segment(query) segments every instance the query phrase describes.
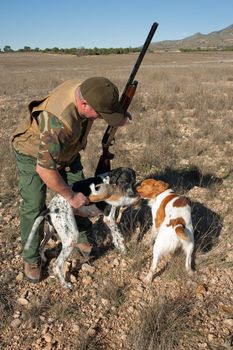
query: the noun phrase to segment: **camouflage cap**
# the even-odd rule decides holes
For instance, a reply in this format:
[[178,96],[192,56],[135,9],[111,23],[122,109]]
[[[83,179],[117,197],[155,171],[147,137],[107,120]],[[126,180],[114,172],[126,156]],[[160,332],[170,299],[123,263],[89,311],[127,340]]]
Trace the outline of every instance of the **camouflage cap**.
[[91,107],[103,117],[103,118],[109,125],[114,126],[123,120],[124,116],[124,112],[122,107],[119,102],[119,92],[117,87],[108,79],[104,77],[93,77],[84,81],[80,86],[80,90],[83,97]]

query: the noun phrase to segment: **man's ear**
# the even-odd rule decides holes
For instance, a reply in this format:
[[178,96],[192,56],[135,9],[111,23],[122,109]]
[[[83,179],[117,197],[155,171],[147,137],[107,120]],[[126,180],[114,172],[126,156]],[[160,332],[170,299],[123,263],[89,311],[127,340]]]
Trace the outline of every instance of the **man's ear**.
[[85,110],[87,108],[88,104],[86,100],[82,99],[80,99],[80,104],[81,108],[83,108]]

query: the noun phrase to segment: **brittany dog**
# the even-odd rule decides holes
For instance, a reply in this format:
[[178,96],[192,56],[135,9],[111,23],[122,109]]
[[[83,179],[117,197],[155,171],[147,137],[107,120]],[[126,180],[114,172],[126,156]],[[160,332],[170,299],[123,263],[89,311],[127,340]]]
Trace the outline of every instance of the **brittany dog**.
[[[136,177],[134,170],[127,168],[120,167],[109,172],[95,177],[76,182],[72,187],[73,192],[82,192],[89,199],[90,204],[74,210],[69,203],[60,195],[54,196],[47,208],[35,221],[25,246],[25,250],[29,248],[33,237],[39,225],[43,220],[47,219],[49,224],[49,230],[46,234],[40,248],[41,260],[46,261],[44,250],[47,243],[55,232],[60,238],[62,245],[62,249],[57,259],[53,270],[55,275],[57,276],[64,287],[72,289],[72,284],[66,281],[63,272],[64,264],[77,244],[79,236],[79,232],[76,224],[75,215],[86,217],[95,217],[101,215],[104,217],[103,221],[109,227],[112,237],[113,243],[118,250],[122,253],[126,253],[126,246],[122,235],[118,226],[123,210],[132,205],[137,204],[140,199],[135,187]],[[118,217],[116,217],[116,210],[120,208]]]
[[191,207],[188,199],[177,194],[171,189],[169,189],[169,185],[164,182],[152,179],[145,179],[136,189],[140,196],[148,200],[148,203],[151,208],[152,212],[153,223],[151,231],[151,238],[154,243],[152,264],[148,273],[144,280],[145,284],[151,282],[155,273],[159,259],[164,255],[174,252],[177,248],[181,247],[186,255],[185,267],[188,272],[192,272],[191,263],[194,246],[194,242],[193,227],[191,217]]

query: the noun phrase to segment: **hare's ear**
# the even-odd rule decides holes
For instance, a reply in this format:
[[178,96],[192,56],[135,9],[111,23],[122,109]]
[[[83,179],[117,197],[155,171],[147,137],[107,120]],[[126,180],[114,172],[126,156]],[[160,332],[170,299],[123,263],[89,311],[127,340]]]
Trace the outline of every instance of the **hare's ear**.
[[110,178],[111,177],[107,176],[103,178],[103,183],[108,184],[110,183]]

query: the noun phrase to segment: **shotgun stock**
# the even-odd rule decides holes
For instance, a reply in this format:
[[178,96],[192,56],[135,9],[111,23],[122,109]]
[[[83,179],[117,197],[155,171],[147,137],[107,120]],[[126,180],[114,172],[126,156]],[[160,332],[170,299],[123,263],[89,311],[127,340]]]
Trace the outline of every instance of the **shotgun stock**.
[[[156,30],[159,24],[155,22],[152,26],[144,44],[142,48],[135,64],[130,75],[123,92],[120,99],[120,102],[123,108],[123,111],[126,113],[129,106],[135,94],[138,83],[138,81],[134,80],[135,77],[150,43]],[[114,144],[114,137],[118,128],[117,126],[108,126],[102,139],[102,154],[99,159],[95,173],[95,175],[106,172],[111,170],[111,161],[114,157],[114,154],[109,151],[109,147]]]

